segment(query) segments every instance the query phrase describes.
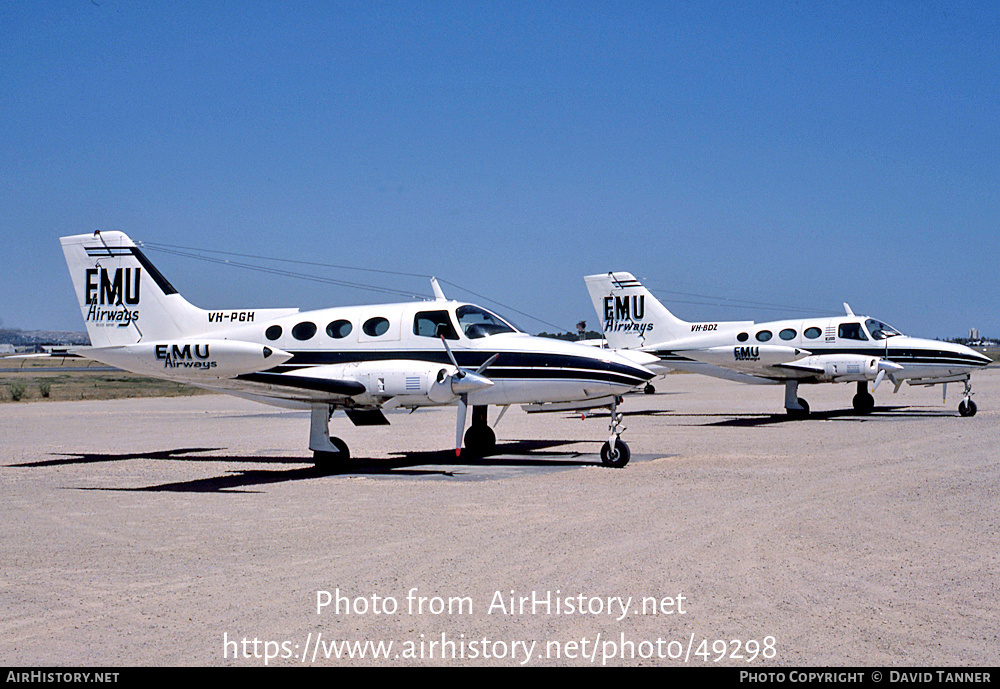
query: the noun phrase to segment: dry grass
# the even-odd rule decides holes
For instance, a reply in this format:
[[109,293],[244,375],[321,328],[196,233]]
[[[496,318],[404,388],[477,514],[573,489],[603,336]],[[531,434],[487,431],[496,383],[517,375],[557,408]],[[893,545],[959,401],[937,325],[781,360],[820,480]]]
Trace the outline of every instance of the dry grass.
[[99,363],[77,358],[1,358],[0,363],[0,403],[111,399],[141,397],[186,396],[204,394],[204,390],[188,385],[141,376],[123,371],[111,370]]

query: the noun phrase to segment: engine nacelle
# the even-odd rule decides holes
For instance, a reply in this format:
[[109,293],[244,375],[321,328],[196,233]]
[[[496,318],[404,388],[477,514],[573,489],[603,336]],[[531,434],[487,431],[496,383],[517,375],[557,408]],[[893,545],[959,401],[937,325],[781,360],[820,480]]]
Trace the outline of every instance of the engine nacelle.
[[[380,402],[395,397],[395,404],[402,406],[425,404],[446,404],[455,401],[460,395],[491,386],[492,382],[482,376],[470,371],[459,371],[454,365],[404,360],[389,360],[385,361],[369,361],[323,367],[323,377],[352,380],[364,385],[373,402]],[[317,368],[308,373],[319,373]]]
[[845,381],[863,381],[875,379],[879,371],[879,357],[856,354],[845,354],[814,355],[798,361],[796,363],[824,370],[820,375],[821,380],[826,380],[838,382]]
[[282,364],[292,358],[291,354],[271,346],[243,341],[215,339],[179,339],[114,346],[77,348],[70,350],[85,357],[131,372],[186,382],[197,382],[209,379],[221,379],[266,370]]

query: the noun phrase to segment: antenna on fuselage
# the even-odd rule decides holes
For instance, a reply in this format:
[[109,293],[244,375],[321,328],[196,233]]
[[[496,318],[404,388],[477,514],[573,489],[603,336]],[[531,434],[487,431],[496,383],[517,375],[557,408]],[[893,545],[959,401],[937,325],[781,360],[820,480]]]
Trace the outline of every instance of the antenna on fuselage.
[[856,316],[847,302],[844,302],[843,305],[844,308],[847,316]]

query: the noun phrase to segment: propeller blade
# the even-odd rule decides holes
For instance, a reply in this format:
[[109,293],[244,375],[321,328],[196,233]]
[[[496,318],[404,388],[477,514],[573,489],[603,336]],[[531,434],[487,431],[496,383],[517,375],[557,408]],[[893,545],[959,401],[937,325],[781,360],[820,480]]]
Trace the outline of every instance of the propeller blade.
[[468,407],[467,400],[467,395],[462,394],[459,399],[456,428],[456,434],[455,449],[456,457],[460,457],[461,453],[463,438],[467,416],[467,411]]
[[477,374],[481,374],[491,365],[496,361],[499,356],[499,353],[496,353],[480,366],[475,372]]
[[873,392],[875,392],[881,382],[884,378],[886,374],[886,369],[881,369],[876,376],[873,387]]
[[447,354],[452,363],[458,370],[457,377],[464,377],[464,370],[460,368],[449,345],[448,344],[444,334],[440,334],[440,338],[443,344]]

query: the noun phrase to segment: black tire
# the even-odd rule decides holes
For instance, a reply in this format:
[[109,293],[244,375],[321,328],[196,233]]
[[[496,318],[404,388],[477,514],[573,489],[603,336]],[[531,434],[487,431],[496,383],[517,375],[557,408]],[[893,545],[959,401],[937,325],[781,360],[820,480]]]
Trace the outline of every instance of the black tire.
[[853,399],[852,402],[854,410],[861,414],[868,414],[873,411],[875,404],[874,397],[868,392],[856,394]]
[[958,410],[961,417],[971,417],[975,415],[977,411],[977,406],[974,401],[970,400],[967,403],[964,399],[959,405]]
[[797,398],[797,401],[801,409],[786,409],[788,416],[793,419],[803,419],[809,416],[809,404],[802,398]]
[[655,388],[652,384],[648,383],[647,383],[644,388],[643,392],[650,395],[655,393]]
[[479,458],[488,456],[494,452],[496,447],[496,437],[494,432],[489,426],[471,426],[466,432],[464,437],[465,453],[474,458]]
[[627,465],[630,459],[630,451],[628,445],[623,441],[616,439],[614,449],[612,453],[610,442],[605,442],[601,449],[601,459],[603,465],[614,468],[621,468]]
[[350,453],[349,448],[345,442],[338,437],[330,437],[331,443],[337,448],[337,452],[319,451],[314,451],[314,464],[318,467],[327,467],[345,462],[350,459]]

